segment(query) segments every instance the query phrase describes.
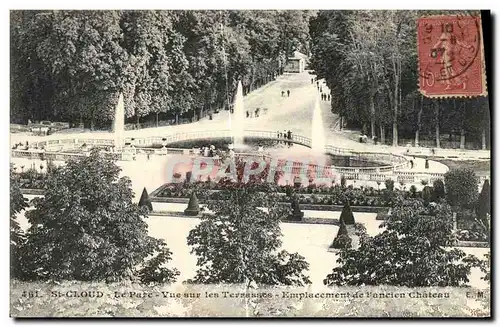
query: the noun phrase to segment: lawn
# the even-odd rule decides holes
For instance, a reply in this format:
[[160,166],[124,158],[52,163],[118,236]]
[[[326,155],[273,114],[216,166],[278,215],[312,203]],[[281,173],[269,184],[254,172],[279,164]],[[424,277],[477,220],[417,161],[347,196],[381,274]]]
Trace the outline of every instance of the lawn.
[[451,169],[468,168],[472,168],[476,174],[482,176],[491,174],[491,162],[488,160],[434,160],[446,165]]

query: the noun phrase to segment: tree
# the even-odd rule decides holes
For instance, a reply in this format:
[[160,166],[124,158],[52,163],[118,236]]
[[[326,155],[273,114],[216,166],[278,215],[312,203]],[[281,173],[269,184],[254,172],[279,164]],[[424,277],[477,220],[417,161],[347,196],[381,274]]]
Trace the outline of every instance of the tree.
[[28,205],[27,200],[22,194],[20,189],[18,176],[14,172],[13,166],[11,163],[10,170],[10,244],[11,266],[11,277],[19,277],[22,270],[20,266],[21,262],[19,259],[20,249],[23,245],[25,241],[25,236],[16,218],[17,214],[24,210]]
[[200,224],[190,231],[188,238],[188,243],[192,248],[192,252],[198,256],[197,264],[198,268],[196,275],[192,282],[205,284],[218,283],[242,283],[247,287],[252,283],[271,285],[302,285],[310,283],[309,279],[304,273],[310,265],[297,253],[291,254],[285,251],[279,251],[281,231],[279,225],[281,220],[286,218],[289,213],[289,208],[279,205],[275,190],[270,189],[266,192],[259,192],[243,187],[218,192],[216,198],[207,202],[207,206],[211,213],[203,213]]
[[489,180],[485,180],[480,194],[477,203],[477,214],[479,218],[484,219],[486,216],[486,214],[491,214],[491,205],[490,200],[491,202],[490,187]]
[[343,220],[341,218],[340,222],[340,226],[337,234],[333,242],[330,247],[331,248],[341,249],[342,248],[349,248],[351,247],[351,243],[352,241],[348,234],[348,232],[345,224]]
[[489,180],[485,180],[480,194],[476,205],[477,223],[482,227],[484,231],[489,237],[490,231],[490,221],[489,221],[491,213],[491,200]]
[[200,116],[203,112],[222,108],[236,87],[238,80],[242,80],[246,91],[267,82],[282,69],[289,54],[294,50],[309,50],[308,20],[312,13],[305,11],[230,11],[226,10],[180,11],[160,10],[48,11],[11,11],[11,18],[11,111],[13,121],[25,123],[29,120],[58,119],[84,123],[92,128],[109,126],[118,95],[124,93],[126,118],[134,117],[136,124],[151,117],[175,118],[177,123],[181,115]]
[[485,146],[488,132],[489,111],[487,98],[449,100],[424,98],[418,90],[418,82],[424,81],[419,70],[417,55],[416,25],[417,17],[432,14],[439,14],[443,12],[413,11],[370,11],[321,11],[314,17],[310,19],[311,50],[312,54],[310,64],[319,78],[324,78],[332,93],[332,111],[340,116],[340,120],[379,135],[381,142],[385,144],[386,131],[392,125],[392,143],[397,146],[399,138],[410,139],[415,138],[415,144],[421,144],[424,138],[435,140],[436,145],[440,143],[439,138],[445,133],[452,134],[459,128],[463,147],[465,143],[465,134],[468,141],[474,141],[476,147]]
[[421,200],[412,199],[399,202],[395,206],[391,215],[385,223],[386,230],[373,237],[366,236],[360,239],[360,247],[356,249],[340,249],[338,261],[339,265],[324,280],[325,285],[388,285],[412,287],[445,286],[460,286],[467,283],[471,268],[481,264],[480,260],[473,256],[466,256],[464,252],[458,249],[445,249],[444,247],[454,245],[455,237],[452,230],[452,214],[448,204],[437,204],[436,216],[422,215],[424,207]]
[[447,172],[444,176],[444,181],[445,185],[447,202],[452,206],[464,208],[471,208],[476,202],[478,198],[478,178],[473,170],[468,168],[462,168],[460,169],[453,169]]
[[138,206],[141,207],[145,206],[150,213],[153,209],[153,207],[147,191],[146,188],[144,188],[139,201]]
[[[147,216],[147,210],[133,203],[133,195],[128,178],[119,178],[120,168],[112,161],[100,155],[98,150],[94,148],[89,156],[69,160],[66,165],[56,170],[47,181],[43,197],[33,200],[34,209],[26,213],[30,226],[27,232],[26,243],[23,247],[22,260],[29,266],[26,272],[26,279],[37,280],[47,280],[114,281],[124,279],[131,279],[146,282],[156,281],[164,283],[172,282],[179,273],[174,269],[167,271],[160,267],[170,259],[170,252],[164,241],[148,236],[147,224],[144,220]],[[158,271],[159,275],[148,275]]]

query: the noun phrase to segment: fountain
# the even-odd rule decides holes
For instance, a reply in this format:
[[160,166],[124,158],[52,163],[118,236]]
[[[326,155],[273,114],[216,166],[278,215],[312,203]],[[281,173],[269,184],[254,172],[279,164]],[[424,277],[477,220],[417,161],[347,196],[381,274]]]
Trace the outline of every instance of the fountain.
[[124,94],[120,93],[117,106],[116,107],[115,111],[114,128],[113,127],[114,135],[114,142],[116,149],[122,149],[124,146],[124,118],[125,114],[124,109],[124,102],[123,95]]
[[314,155],[321,156],[325,153],[325,141],[324,128],[321,111],[320,104],[319,96],[317,96],[315,102],[312,121],[312,131],[311,144],[311,148],[314,154]]
[[233,141],[233,148],[243,148],[243,144],[244,118],[245,120],[244,113],[243,90],[241,81],[238,82],[237,92],[234,101],[233,114],[233,118],[230,114],[229,123],[232,137]]

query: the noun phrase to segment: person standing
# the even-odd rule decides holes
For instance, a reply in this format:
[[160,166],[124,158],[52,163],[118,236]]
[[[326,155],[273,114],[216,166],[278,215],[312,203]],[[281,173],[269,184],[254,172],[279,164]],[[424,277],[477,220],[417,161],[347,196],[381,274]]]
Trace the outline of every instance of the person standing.
[[427,158],[425,161],[425,169],[429,169],[429,162]]
[[312,77],[311,79],[311,84],[315,83],[314,82],[314,79]]
[[287,90],[287,95],[289,98],[290,94],[290,90]]
[[281,96],[284,97],[285,92],[282,90],[281,92]]
[[287,134],[287,138],[290,140],[289,145],[290,147],[292,143],[291,141],[292,139],[292,134],[290,130],[288,130]]

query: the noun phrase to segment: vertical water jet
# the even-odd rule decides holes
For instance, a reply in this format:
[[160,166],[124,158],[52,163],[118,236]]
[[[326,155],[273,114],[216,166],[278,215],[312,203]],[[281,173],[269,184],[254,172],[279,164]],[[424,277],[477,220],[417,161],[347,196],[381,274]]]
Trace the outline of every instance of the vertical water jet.
[[241,81],[239,81],[238,84],[236,95],[234,99],[233,114],[230,114],[229,122],[232,136],[233,140],[233,148],[242,148],[244,143],[243,141],[244,121],[245,118],[244,113],[243,90]]
[[125,116],[123,95],[124,94],[120,93],[117,105],[115,110],[114,125],[113,129],[114,135],[114,144],[117,149],[122,149],[124,146],[124,120]]

